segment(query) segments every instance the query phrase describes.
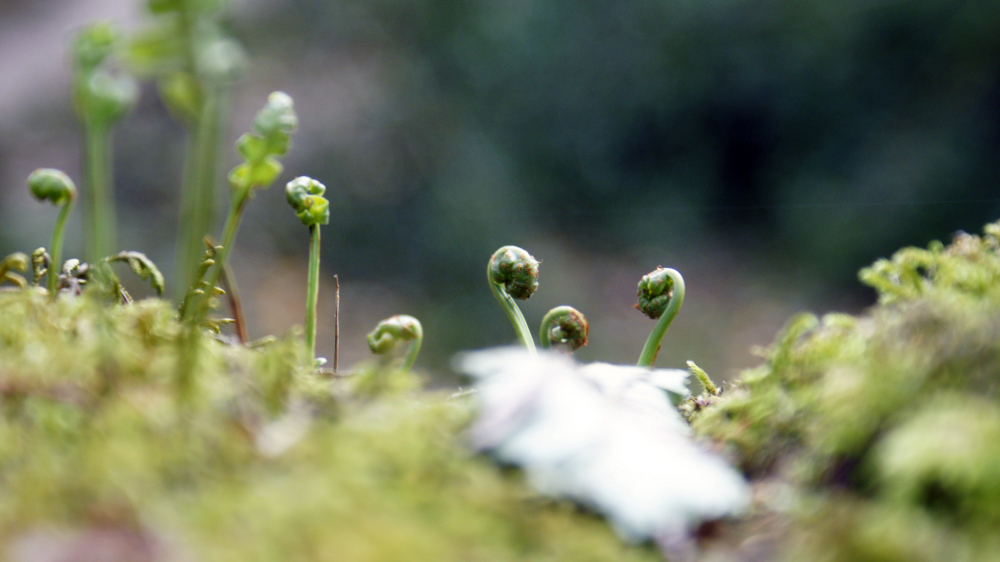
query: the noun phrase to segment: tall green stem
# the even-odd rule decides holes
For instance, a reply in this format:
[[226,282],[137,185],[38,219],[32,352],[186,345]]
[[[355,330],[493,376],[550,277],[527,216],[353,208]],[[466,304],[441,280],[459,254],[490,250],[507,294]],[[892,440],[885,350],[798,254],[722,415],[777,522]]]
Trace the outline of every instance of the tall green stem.
[[194,130],[194,140],[189,144],[182,195],[178,232],[175,285],[178,299],[182,298],[193,279],[193,275],[203,251],[202,240],[211,231],[215,208],[215,191],[221,172],[221,132],[225,109],[225,89],[217,86],[204,88],[204,97]]
[[[111,175],[111,140],[110,131],[107,126],[84,121],[85,133],[84,147],[85,157],[85,174],[88,193],[88,237],[86,251],[86,259],[92,263],[113,253],[116,243],[116,216]],[[53,253],[54,265],[56,257]]]
[[320,264],[320,224],[314,224],[309,227],[311,235],[306,310],[305,323],[305,333],[306,345],[309,353],[310,365],[315,365],[316,316],[316,310],[318,299]]
[[62,206],[58,216],[54,227],[51,245],[51,261],[48,274],[47,285],[50,295],[55,296],[58,285],[58,279],[61,266],[61,252],[64,235],[65,226],[72,207],[73,199],[71,198]]
[[[658,299],[667,303],[665,309],[656,311],[659,319],[647,339],[642,351],[637,365],[641,367],[651,367],[655,361],[662,340],[667,330],[683,304],[685,289],[684,280],[680,273],[675,270],[667,268],[660,268],[655,272],[644,277],[640,284],[640,305],[645,297],[654,302]],[[658,275],[660,280],[651,280],[646,287],[647,294],[643,296],[644,284],[647,280]],[[643,306],[638,306],[645,314],[651,315]]]
[[[522,313],[512,298],[506,291],[503,286],[493,282],[490,280],[489,284],[494,296],[504,310],[513,326],[519,342],[527,348],[530,353],[535,354],[536,350],[530,330]],[[488,266],[488,273],[491,271]]]

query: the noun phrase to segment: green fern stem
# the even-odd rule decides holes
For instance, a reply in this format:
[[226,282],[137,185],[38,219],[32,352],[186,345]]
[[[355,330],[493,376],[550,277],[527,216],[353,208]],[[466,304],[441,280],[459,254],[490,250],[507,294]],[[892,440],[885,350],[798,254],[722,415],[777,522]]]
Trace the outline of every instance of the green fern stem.
[[306,345],[309,353],[310,365],[315,365],[316,317],[316,311],[318,299],[320,264],[320,243],[321,237],[319,224],[310,225],[310,235],[311,235],[306,309],[305,324],[305,335]]
[[51,245],[51,262],[48,269],[47,287],[51,295],[55,296],[58,286],[59,273],[61,269],[61,256],[65,227],[72,208],[73,199],[71,199],[62,205],[54,226]]
[[202,238],[210,233],[214,217],[216,188],[221,172],[221,134],[225,111],[225,89],[220,87],[209,87],[204,89],[204,96],[194,133],[194,142],[189,145],[188,164],[182,189],[182,208],[178,227],[176,289],[179,301],[193,280],[193,275],[203,252]]
[[[85,175],[87,189],[90,196],[87,200],[89,228],[86,249],[86,260],[94,263],[101,258],[114,253],[116,241],[116,213],[114,201],[112,178],[110,174],[112,157],[111,134],[108,126],[84,120],[84,130]],[[53,268],[57,273],[59,268],[58,257],[53,249]]]
[[512,298],[505,290],[503,285],[495,283],[491,280],[489,284],[494,296],[508,317],[513,326],[519,342],[527,348],[532,354],[536,353],[535,345],[530,330],[522,313]]

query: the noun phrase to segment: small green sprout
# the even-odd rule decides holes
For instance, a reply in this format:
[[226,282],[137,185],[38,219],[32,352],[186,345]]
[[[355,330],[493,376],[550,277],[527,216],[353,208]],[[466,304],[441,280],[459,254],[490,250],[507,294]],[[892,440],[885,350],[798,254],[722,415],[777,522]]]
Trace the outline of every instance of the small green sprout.
[[305,338],[311,364],[315,364],[316,310],[318,296],[320,264],[320,225],[329,224],[329,201],[323,197],[326,188],[322,183],[305,176],[300,176],[286,184],[286,199],[302,223],[309,227],[311,238],[305,324]]
[[[230,172],[229,177],[232,193],[230,209],[225,222],[221,247],[215,259],[216,265],[207,273],[207,287],[214,287],[218,281],[224,264],[232,248],[246,204],[252,197],[255,189],[270,187],[284,168],[276,157],[285,153],[290,145],[290,134],[297,127],[297,117],[294,111],[292,98],[283,92],[273,92],[264,107],[257,113],[252,126],[253,132],[242,135],[236,143],[236,152],[245,160]],[[195,321],[200,322],[205,311],[203,294],[195,296],[195,306],[183,307],[184,315],[194,315]]]
[[584,315],[573,307],[567,306],[560,306],[552,309],[543,317],[540,330],[540,344],[543,349],[550,349],[554,343],[567,345],[572,352],[588,344],[589,325]]
[[[57,268],[61,258],[61,251],[65,226],[77,193],[75,185],[67,175],[59,170],[47,168],[40,168],[30,174],[27,181],[29,189],[34,196],[41,201],[47,200],[61,208],[54,227],[51,245],[51,268]],[[58,284],[58,275],[50,271],[48,279],[48,289],[51,295],[55,297]]]
[[656,270],[642,277],[638,284],[638,302],[634,307],[651,319],[658,319],[643,348],[637,366],[651,367],[655,361],[662,339],[683,303],[685,291],[684,280],[680,273],[673,269],[658,267]]
[[411,342],[401,367],[404,370],[410,370],[416,359],[422,344],[423,332],[421,323],[414,317],[407,315],[396,315],[379,322],[373,331],[367,335],[368,346],[374,354],[385,354],[400,342],[405,341]]
[[134,79],[123,73],[112,73],[108,67],[108,60],[119,44],[119,35],[112,25],[106,22],[89,25],[78,33],[72,47],[72,59],[74,63],[74,107],[84,129],[84,183],[87,190],[87,235],[86,253],[89,260],[94,261],[114,251],[116,224],[111,167],[112,157],[111,127],[133,108],[139,96],[139,89]]
[[504,246],[497,250],[492,256],[488,264],[487,273],[489,284],[493,293],[510,320],[519,340],[531,353],[535,353],[535,346],[529,329],[523,315],[513,299],[527,300],[538,288],[539,262],[526,251],[516,246]]
[[153,16],[152,24],[131,36],[127,49],[128,62],[136,71],[155,78],[160,97],[169,112],[188,130],[176,246],[175,298],[180,301],[193,281],[202,251],[202,239],[212,232],[217,189],[221,177],[222,137],[227,109],[228,94],[233,82],[243,75],[246,65],[246,56],[240,44],[227,34],[220,24],[219,17],[224,1],[152,0],[146,3]]

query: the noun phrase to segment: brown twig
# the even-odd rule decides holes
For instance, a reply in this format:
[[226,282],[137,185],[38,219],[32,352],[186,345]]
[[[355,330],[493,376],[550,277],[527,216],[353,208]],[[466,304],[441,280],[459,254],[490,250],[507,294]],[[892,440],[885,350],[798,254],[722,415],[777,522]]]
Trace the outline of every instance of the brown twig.
[[241,345],[247,345],[249,338],[238,288],[236,283],[234,274],[228,262],[222,262],[221,281],[225,290],[234,322],[234,329],[237,337]]
[[335,342],[333,361],[333,367],[334,375],[337,375],[338,371],[339,355],[339,318],[340,306],[339,279],[337,275],[334,275],[335,295],[335,314],[334,318],[335,322],[334,331],[334,338]]

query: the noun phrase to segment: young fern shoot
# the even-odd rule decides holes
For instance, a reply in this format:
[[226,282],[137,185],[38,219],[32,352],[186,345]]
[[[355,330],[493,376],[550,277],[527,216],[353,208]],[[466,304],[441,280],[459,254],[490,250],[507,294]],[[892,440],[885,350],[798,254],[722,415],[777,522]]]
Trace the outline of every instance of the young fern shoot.
[[637,365],[641,367],[651,367],[655,361],[662,339],[683,303],[685,292],[684,280],[680,273],[673,269],[658,267],[656,270],[642,277],[638,284],[638,302],[634,307],[651,319],[658,319],[643,348]]
[[311,364],[316,365],[315,349],[316,329],[316,308],[318,299],[320,251],[320,225],[329,224],[329,201],[322,196],[327,188],[321,183],[306,176],[300,176],[286,184],[286,199],[295,212],[300,221],[309,228],[311,236],[305,323],[305,338]]
[[34,197],[41,201],[47,200],[61,208],[54,226],[51,245],[51,260],[48,274],[47,287],[49,292],[54,298],[57,294],[58,280],[58,273],[61,262],[61,251],[66,223],[77,195],[76,187],[70,178],[64,173],[55,169],[44,168],[36,170],[29,175],[27,182],[29,188]]
[[396,315],[379,322],[373,331],[367,335],[367,340],[370,350],[377,355],[385,354],[400,342],[407,341],[411,342],[400,368],[406,371],[411,369],[417,357],[422,344],[423,332],[421,323],[414,317],[407,315]]
[[[208,273],[205,283],[207,287],[215,287],[231,250],[247,202],[252,198],[254,190],[269,187],[284,169],[276,157],[285,153],[290,145],[290,135],[296,127],[298,120],[293,108],[292,98],[283,92],[275,92],[269,95],[266,105],[255,116],[251,133],[244,134],[236,141],[235,150],[245,161],[232,169],[228,177],[232,190],[231,205],[226,219],[221,246],[215,258],[215,264]],[[184,307],[185,319],[193,318],[197,324],[205,313],[205,294],[197,294],[190,306]]]
[[574,351],[588,344],[589,325],[584,315],[573,307],[567,306],[559,306],[550,310],[542,319],[540,331],[540,345],[542,349],[549,349],[555,344],[560,344],[568,346],[570,351]]
[[492,256],[488,264],[487,273],[489,284],[494,296],[504,310],[513,326],[519,341],[534,355],[535,349],[533,338],[522,313],[513,299],[526,300],[538,289],[539,262],[526,251],[516,246],[504,246],[497,250]]
[[169,111],[188,131],[179,219],[175,283],[176,299],[181,301],[192,282],[203,252],[202,239],[211,233],[214,216],[217,185],[221,178],[222,140],[229,88],[244,73],[246,57],[240,44],[223,30],[218,18],[225,2],[205,1],[148,0],[149,10],[156,16],[151,26],[133,35],[128,48],[129,61],[138,72],[155,77],[160,96]]
[[138,85],[129,75],[110,73],[105,62],[115,50],[119,39],[117,31],[106,21],[88,26],[78,34],[73,46],[74,76],[74,107],[83,125],[84,135],[84,182],[88,195],[85,199],[87,207],[87,240],[85,252],[87,260],[93,262],[113,252],[116,244],[116,216],[113,193],[111,128],[135,105],[139,95]]

